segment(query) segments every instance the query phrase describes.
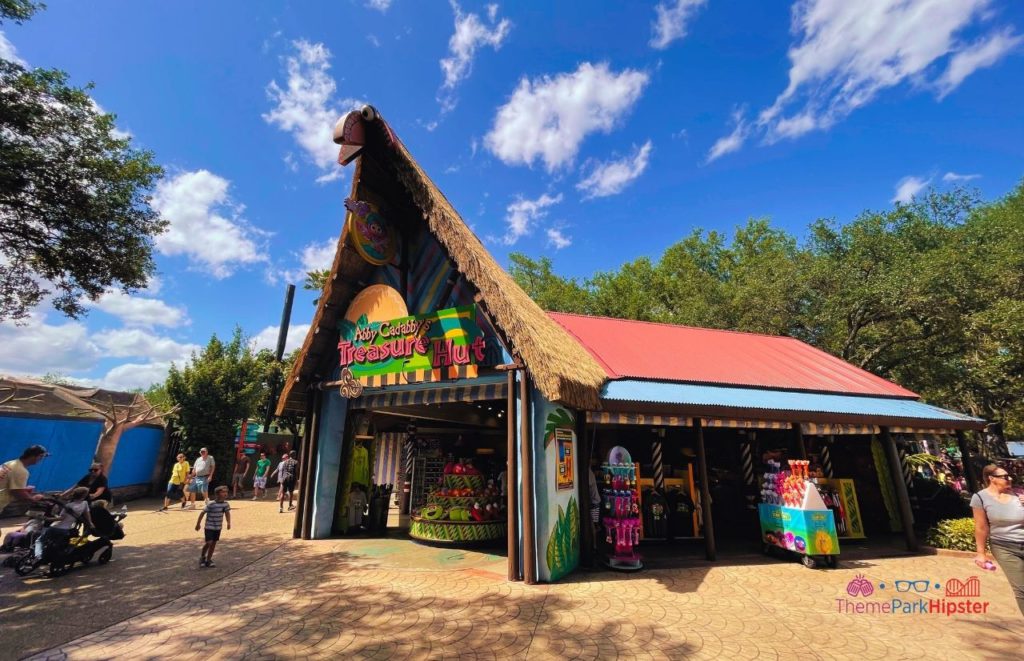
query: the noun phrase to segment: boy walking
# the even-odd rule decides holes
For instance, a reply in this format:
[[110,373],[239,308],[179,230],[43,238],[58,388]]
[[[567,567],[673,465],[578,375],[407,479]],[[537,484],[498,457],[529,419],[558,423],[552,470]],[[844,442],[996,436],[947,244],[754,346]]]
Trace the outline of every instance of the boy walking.
[[222,485],[215,490],[215,500],[207,502],[197,521],[195,529],[199,530],[205,515],[206,519],[205,532],[205,542],[201,552],[199,564],[200,568],[207,567],[215,567],[212,558],[216,545],[219,539],[224,521],[227,521],[227,529],[231,530],[230,511],[230,505],[227,501],[228,488]]
[[241,497],[245,498],[244,489],[244,485],[243,481],[248,472],[250,465],[250,461],[248,455],[242,454],[240,458],[237,460],[233,470],[232,479],[232,498],[239,498],[239,490],[241,490]]

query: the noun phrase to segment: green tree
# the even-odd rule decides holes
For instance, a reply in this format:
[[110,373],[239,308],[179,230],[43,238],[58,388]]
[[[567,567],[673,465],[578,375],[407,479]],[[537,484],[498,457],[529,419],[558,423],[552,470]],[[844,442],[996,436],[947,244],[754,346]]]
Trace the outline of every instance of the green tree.
[[[325,289],[330,273],[330,269],[321,269],[307,272],[303,285],[304,290],[321,292]],[[317,305],[319,301],[319,297],[313,300],[313,304]]]
[[184,450],[192,457],[202,447],[207,447],[217,462],[216,483],[224,483],[233,460],[235,431],[240,421],[254,415],[261,400],[265,396],[267,369],[266,360],[253,351],[240,329],[236,327],[230,340],[226,343],[214,336],[199,354],[193,353],[191,361],[180,369],[172,363],[166,383],[166,390],[172,402],[179,407],[177,417],[184,432],[185,441]]
[[545,256],[536,261],[520,253],[509,254],[509,273],[521,288],[543,309],[553,311],[584,313],[590,310],[589,300],[590,292],[575,280],[558,276],[553,271],[552,261]]
[[[118,137],[113,116],[100,110],[89,94],[91,84],[82,89],[69,85],[67,74],[59,70],[27,69],[16,62],[0,59],[0,188],[0,319],[22,319],[51,292],[55,309],[75,318],[84,313],[83,297],[95,301],[107,288],[116,287],[126,291],[144,287],[155,269],[152,257],[152,238],[163,231],[167,223],[151,208],[149,192],[162,174],[151,152],[132,148],[130,137]],[[19,22],[30,17],[41,5],[23,0],[2,0],[0,18]]]

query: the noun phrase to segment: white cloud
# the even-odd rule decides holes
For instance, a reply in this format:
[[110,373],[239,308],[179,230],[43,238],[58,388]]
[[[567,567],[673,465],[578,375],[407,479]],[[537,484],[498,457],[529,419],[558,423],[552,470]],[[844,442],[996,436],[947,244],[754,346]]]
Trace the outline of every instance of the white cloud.
[[156,237],[156,247],[164,255],[185,255],[202,269],[217,278],[230,276],[237,265],[267,261],[256,239],[260,232],[250,227],[240,216],[242,208],[233,204],[228,194],[229,181],[206,170],[180,173],[158,183],[152,202],[153,206],[170,224],[166,232]]
[[981,174],[960,174],[953,172],[948,172],[943,175],[942,180],[949,183],[964,182],[980,178]]
[[548,239],[548,245],[553,247],[557,250],[560,250],[569,246],[572,244],[572,238],[564,234],[561,230],[553,228],[549,228],[546,232]]
[[320,170],[321,174],[316,180],[321,183],[340,178],[345,172],[337,163],[338,147],[333,142],[333,127],[344,113],[361,105],[359,101],[352,99],[336,100],[335,95],[338,86],[329,74],[331,51],[323,44],[300,40],[293,43],[296,53],[286,58],[287,82],[281,86],[274,80],[267,86],[267,94],[276,105],[272,110],[261,115],[266,122],[290,133],[311,162]]
[[272,282],[276,282],[280,279],[292,283],[300,283],[304,281],[307,272],[331,268],[337,249],[338,237],[331,237],[322,242],[312,242],[308,244],[297,254],[293,253],[298,259],[299,264],[296,268],[289,270],[280,270],[275,273],[268,274],[268,279]]
[[513,245],[523,236],[531,232],[533,223],[547,215],[547,208],[561,202],[563,197],[561,193],[554,197],[543,193],[539,198],[532,200],[524,199],[520,196],[517,200],[507,207],[506,222],[508,226],[503,242],[507,245]]
[[504,163],[531,165],[540,157],[549,173],[572,162],[586,136],[597,131],[608,133],[636,104],[649,80],[648,73],[631,69],[616,73],[611,71],[606,63],[582,63],[576,71],[555,76],[545,76],[532,80],[523,77],[507,103],[498,109],[492,129],[485,139],[485,146]]
[[105,357],[141,357],[156,361],[176,361],[183,362],[189,358],[192,352],[201,350],[200,345],[179,343],[169,338],[158,336],[145,330],[124,328],[99,332],[93,336],[93,341],[103,352]]
[[[250,341],[250,345],[257,351],[264,349],[276,351],[279,330],[279,326],[268,326],[255,335]],[[307,335],[311,326],[310,324],[296,324],[289,327],[288,334],[285,345],[285,355],[301,347],[306,335]]]
[[440,66],[444,74],[444,80],[438,95],[438,100],[442,107],[442,113],[453,110],[457,102],[454,92],[458,84],[470,75],[475,54],[481,46],[491,46],[495,51],[499,49],[512,28],[512,24],[507,18],[496,23],[498,5],[492,4],[488,6],[489,27],[476,13],[463,14],[458,4],[452,0],[451,5],[455,18],[454,32],[449,41],[448,50],[449,56],[440,60]]
[[378,37],[372,34],[368,34],[366,38],[369,43],[376,48],[381,48],[381,43]]
[[673,2],[659,3],[656,7],[656,18],[652,25],[652,31],[653,35],[649,45],[656,49],[665,49],[672,42],[686,36],[687,22],[696,14],[697,10],[706,4],[707,0],[674,0]]
[[735,110],[732,116],[734,124],[734,129],[729,135],[719,138],[712,146],[707,156],[706,162],[711,162],[724,155],[740,150],[750,133],[750,127],[745,118],[742,110]]
[[1003,30],[991,34],[953,56],[947,68],[937,83],[940,98],[944,97],[959,86],[963,80],[979,69],[991,66],[1004,56],[1018,47],[1024,41],[1024,37],[1013,34],[1012,28],[1007,27]]
[[897,183],[895,195],[891,201],[895,203],[910,203],[918,193],[927,187],[931,183],[931,179],[924,179],[914,176],[908,176],[903,178]]
[[125,363],[111,369],[102,377],[93,381],[98,386],[112,390],[125,391],[137,389],[146,389],[155,384],[164,382],[171,365],[171,361],[160,361],[148,363]]
[[0,373],[19,375],[82,370],[92,368],[102,356],[100,350],[90,338],[86,326],[78,322],[70,321],[57,325],[46,324],[45,315],[31,314],[24,325],[17,325],[12,322],[0,322]]
[[[738,149],[755,129],[768,145],[783,139],[793,139],[815,130],[828,130],[857,109],[873,101],[881,91],[900,85],[935,89],[940,98],[957,87],[971,72],[994,63],[1021,41],[1008,28],[991,31],[973,44],[964,43],[961,33],[992,20],[991,0],[862,0],[856,3],[843,0],[797,0],[793,5],[791,22],[794,41],[788,52],[790,63],[788,84],[771,105],[762,110],[746,135],[736,131],[722,140],[720,148],[709,153],[709,160]],[[935,81],[936,73],[945,66],[945,72]]]
[[19,57],[15,46],[7,39],[5,34],[0,30],[0,59],[11,61],[24,67],[28,67],[28,63]]
[[584,193],[584,199],[611,196],[619,193],[646,170],[649,162],[649,157],[652,147],[652,143],[649,139],[645,144],[638,148],[634,154],[620,159],[603,162],[596,165],[588,176],[579,182],[576,188]]
[[157,326],[176,327],[189,324],[189,321],[185,307],[174,307],[158,299],[126,294],[120,290],[110,289],[105,292],[95,301],[82,301],[87,305],[95,308],[119,318],[127,325],[132,326],[153,327]]
[[368,0],[366,4],[367,7],[377,10],[383,13],[387,11],[392,4],[392,0]]

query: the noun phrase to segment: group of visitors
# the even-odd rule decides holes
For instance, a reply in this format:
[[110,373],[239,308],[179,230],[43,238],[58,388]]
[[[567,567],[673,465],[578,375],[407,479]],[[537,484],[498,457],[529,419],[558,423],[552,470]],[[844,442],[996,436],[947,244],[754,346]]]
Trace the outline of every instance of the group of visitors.
[[[181,509],[194,509],[197,493],[207,503],[210,482],[216,470],[216,462],[206,448],[202,448],[194,464],[190,465],[184,453],[179,453],[172,468],[163,505],[161,511],[167,510],[173,501],[180,501]],[[276,476],[279,488],[278,493],[279,512],[284,512],[284,497],[288,498],[288,511],[294,510],[293,495],[296,483],[298,461],[288,452],[284,452],[276,468],[269,473],[271,462],[265,451],[260,453],[252,476],[253,502],[267,496],[267,480]],[[252,464],[248,456],[243,454],[234,465],[231,480],[231,498],[245,498],[245,481]],[[221,486],[218,491],[222,488],[227,492],[228,486]]]

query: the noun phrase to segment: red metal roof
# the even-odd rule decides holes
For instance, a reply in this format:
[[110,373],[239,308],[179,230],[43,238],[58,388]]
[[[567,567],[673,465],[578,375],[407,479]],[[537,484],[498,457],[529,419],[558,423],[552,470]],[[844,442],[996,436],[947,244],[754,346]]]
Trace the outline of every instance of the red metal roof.
[[635,378],[682,382],[734,385],[848,394],[917,398],[915,393],[793,338],[561,313],[549,313],[552,318],[578,339],[603,366],[610,379]]

